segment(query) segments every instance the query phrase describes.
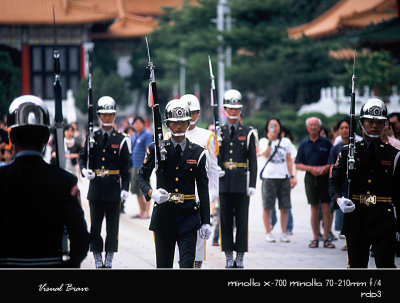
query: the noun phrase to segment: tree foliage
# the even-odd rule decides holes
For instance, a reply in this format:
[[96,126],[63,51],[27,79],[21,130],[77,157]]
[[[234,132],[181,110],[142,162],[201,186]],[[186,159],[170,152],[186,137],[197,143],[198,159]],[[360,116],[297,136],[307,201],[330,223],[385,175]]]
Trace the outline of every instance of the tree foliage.
[[[100,97],[105,96],[111,96],[115,100],[117,104],[117,108],[127,106],[131,100],[126,85],[125,80],[120,77],[115,73],[112,73],[107,75],[99,68],[97,68],[92,71],[92,85],[93,99],[94,107],[96,107],[97,101]],[[76,105],[81,112],[85,113],[87,112],[88,88],[88,80],[89,79],[85,78],[80,81],[78,89],[76,93]]]
[[[334,63],[328,54],[332,43],[324,41],[316,42],[305,38],[297,40],[288,39],[287,28],[297,23],[306,22],[338,1],[332,0],[320,1],[290,0],[275,1],[271,0],[256,0],[250,1],[230,0],[229,3],[233,20],[231,30],[223,33],[223,45],[232,47],[232,65],[225,70],[227,80],[231,80],[233,87],[241,91],[245,99],[247,95],[254,95],[264,100],[263,109],[276,110],[280,104],[298,105],[318,101],[321,86],[328,86],[334,78],[334,73],[329,71],[334,69]],[[202,97],[200,101],[203,104],[208,102],[210,84],[207,61],[207,55],[212,55],[216,75],[217,50],[219,43],[215,20],[218,0],[200,0],[198,6],[184,5],[183,10],[167,9],[160,21],[159,28],[151,34],[150,39],[156,64],[158,81],[164,99],[172,98],[172,86],[179,84],[179,74],[180,58],[185,58],[187,92],[192,92],[192,88],[196,83],[200,85]],[[307,12],[302,15],[301,8],[307,8]]]
[[[216,24],[211,21],[215,16],[217,2],[214,0],[199,0],[200,6],[193,6],[185,3],[182,10],[170,8],[166,9],[166,13],[160,17],[160,27],[149,36],[150,49],[152,60],[155,64],[156,68],[156,77],[159,90],[159,98],[162,105],[166,103],[169,99],[173,98],[173,87],[179,84],[180,61],[184,58],[186,71],[186,93],[193,93],[195,84],[200,86],[200,96],[208,96],[210,87],[208,64],[208,55],[211,55],[214,64],[216,62],[217,36]],[[203,97],[199,102],[206,102]]]
[[0,51],[0,115],[0,121],[7,112],[8,112],[8,108],[13,99],[17,97],[20,93],[20,69],[14,66],[11,59],[10,55],[6,52]]
[[[112,54],[108,43],[100,41],[95,44],[94,48],[90,53],[90,65],[92,76],[92,82],[93,102],[95,107],[98,99],[102,96],[109,95],[116,101],[118,107],[123,107],[127,105],[131,102],[131,98],[129,94],[128,83],[117,74],[117,62]],[[88,87],[88,79],[85,78],[80,81],[77,91],[75,92],[76,96],[76,105],[82,113],[87,113]]]
[[[392,63],[393,59],[390,53],[382,50],[378,51],[373,51],[363,50],[365,51],[358,52],[356,56],[356,65],[355,69],[356,81],[356,88],[362,91],[364,86],[368,87],[375,90],[376,95],[383,97],[388,97],[391,93],[391,89],[390,85],[395,84],[400,84],[396,75],[398,68],[393,68]],[[346,79],[349,83],[353,73],[353,60],[344,62],[345,72],[336,76],[336,83],[343,83]]]

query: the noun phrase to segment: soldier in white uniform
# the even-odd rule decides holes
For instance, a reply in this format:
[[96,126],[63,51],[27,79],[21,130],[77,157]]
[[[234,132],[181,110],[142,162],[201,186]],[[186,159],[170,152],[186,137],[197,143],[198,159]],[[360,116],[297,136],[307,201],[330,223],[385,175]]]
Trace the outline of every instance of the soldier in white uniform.
[[[215,133],[206,129],[200,128],[196,125],[200,114],[200,104],[198,98],[192,94],[186,94],[180,98],[180,100],[187,103],[190,109],[191,117],[190,125],[186,133],[186,137],[191,141],[205,148],[208,153],[208,167],[209,189],[210,204],[218,205],[219,191],[219,184],[218,163],[217,158],[219,151],[219,147]],[[201,238],[198,230],[198,234],[196,246],[195,267],[200,269],[203,261],[206,259],[206,240]],[[179,261],[179,254],[177,249],[176,252],[176,256]]]

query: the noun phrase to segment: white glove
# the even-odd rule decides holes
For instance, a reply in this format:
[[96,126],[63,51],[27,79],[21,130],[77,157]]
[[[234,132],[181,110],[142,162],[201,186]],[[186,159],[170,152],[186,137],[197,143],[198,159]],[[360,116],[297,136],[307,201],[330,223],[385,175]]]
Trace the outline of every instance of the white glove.
[[247,190],[247,195],[250,196],[255,194],[255,188],[253,187],[249,187]]
[[343,198],[338,198],[337,201],[338,206],[339,206],[343,213],[349,213],[355,210],[355,204],[349,199],[342,197]]
[[156,202],[159,204],[166,202],[169,198],[169,193],[164,189],[160,188],[152,191],[152,193],[151,198]]
[[82,174],[86,179],[91,180],[95,178],[96,176],[95,172],[92,171],[94,170],[83,168],[82,173]]
[[225,171],[221,169],[221,168],[219,165],[217,169],[219,178],[223,177],[225,175]]
[[124,201],[128,198],[129,194],[126,190],[122,190],[120,196],[122,201]]
[[211,228],[210,224],[203,224],[202,226],[201,224],[200,233],[200,237],[203,239],[208,240],[211,235]]

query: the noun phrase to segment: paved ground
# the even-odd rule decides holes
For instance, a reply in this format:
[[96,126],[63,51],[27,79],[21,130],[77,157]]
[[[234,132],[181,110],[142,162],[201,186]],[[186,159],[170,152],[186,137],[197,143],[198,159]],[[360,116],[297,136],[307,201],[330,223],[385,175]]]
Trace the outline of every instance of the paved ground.
[[[292,191],[292,211],[294,219],[294,228],[290,243],[284,243],[278,242],[270,243],[265,240],[265,232],[262,217],[261,185],[258,179],[257,192],[251,199],[249,214],[249,250],[244,259],[245,268],[252,269],[345,269],[347,264],[347,254],[339,249],[345,245],[345,240],[339,239],[333,242],[337,247],[333,249],[323,248],[320,241],[320,247],[316,249],[311,249],[307,247],[312,237],[310,222],[310,210],[306,200],[303,181],[304,173],[298,172],[298,184]],[[135,196],[130,195],[126,203],[126,213],[121,215],[120,220],[119,243],[119,252],[114,255],[113,269],[155,269],[155,252],[152,232],[148,230],[150,219],[132,219],[131,216],[138,213],[138,204]],[[220,269],[225,267],[225,257],[219,247],[211,246],[211,240],[207,240],[207,259],[203,264],[203,269]],[[81,180],[80,185],[83,205],[88,226],[90,226],[89,210],[87,200],[85,200],[88,184],[86,180]],[[93,256],[89,254],[82,264],[82,268],[94,268]],[[278,241],[280,233],[279,220],[273,232]],[[400,258],[396,258],[396,265],[400,268]],[[373,259],[370,259],[370,267],[375,268]],[[178,268],[177,262],[173,267]],[[333,231],[336,236],[339,232]]]

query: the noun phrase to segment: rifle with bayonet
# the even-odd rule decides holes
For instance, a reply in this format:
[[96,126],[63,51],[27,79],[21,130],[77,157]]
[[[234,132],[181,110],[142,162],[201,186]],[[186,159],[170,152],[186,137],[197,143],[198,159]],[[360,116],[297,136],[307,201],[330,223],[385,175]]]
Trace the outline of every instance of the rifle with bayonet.
[[62,89],[60,79],[60,56],[59,51],[57,45],[57,41],[55,20],[54,6],[53,9],[53,16],[54,34],[54,38],[55,44],[53,52],[54,74],[54,79],[53,86],[54,90],[55,106],[55,132],[56,154],[56,164],[58,167],[65,168],[65,153],[64,144],[63,123],[62,100]]
[[[54,83],[53,81],[55,104],[55,132],[56,154],[56,165],[61,168],[65,169],[65,157],[64,136],[63,123],[62,100],[62,89],[60,79],[60,56],[59,51],[57,45],[57,41],[56,28],[54,6],[53,7],[53,15],[54,37],[55,44],[53,53],[54,71]],[[68,237],[66,226],[64,226],[61,245],[62,253],[62,260],[65,261],[69,260]]]
[[88,63],[88,124],[87,143],[88,141],[87,148],[87,168],[93,170],[94,170],[94,147],[95,143],[94,134],[94,114],[93,103],[92,84],[92,80],[90,68],[90,60],[89,53],[87,53]]
[[347,167],[347,198],[350,199],[350,191],[353,172],[355,165],[355,129],[356,125],[355,118],[355,78],[356,80],[355,73],[356,51],[355,49],[354,52],[353,70],[352,79],[352,88],[351,97],[350,114],[349,137],[349,142],[348,146],[349,150],[348,152]]
[[210,92],[210,96],[211,106],[213,110],[214,122],[214,131],[217,137],[217,140],[220,147],[222,142],[220,123],[219,116],[219,109],[218,102],[216,103],[215,81],[215,78],[213,74],[211,58],[208,54],[209,67],[211,84]]
[[148,41],[146,36],[145,38],[146,43],[148,58],[148,67],[150,74],[150,78],[148,100],[148,106],[152,108],[153,116],[154,132],[155,154],[155,165],[157,184],[159,184],[159,180],[161,172],[166,159],[166,150],[164,144],[164,137],[162,127],[162,123],[156,85],[155,74],[154,75],[155,66],[151,60]]

